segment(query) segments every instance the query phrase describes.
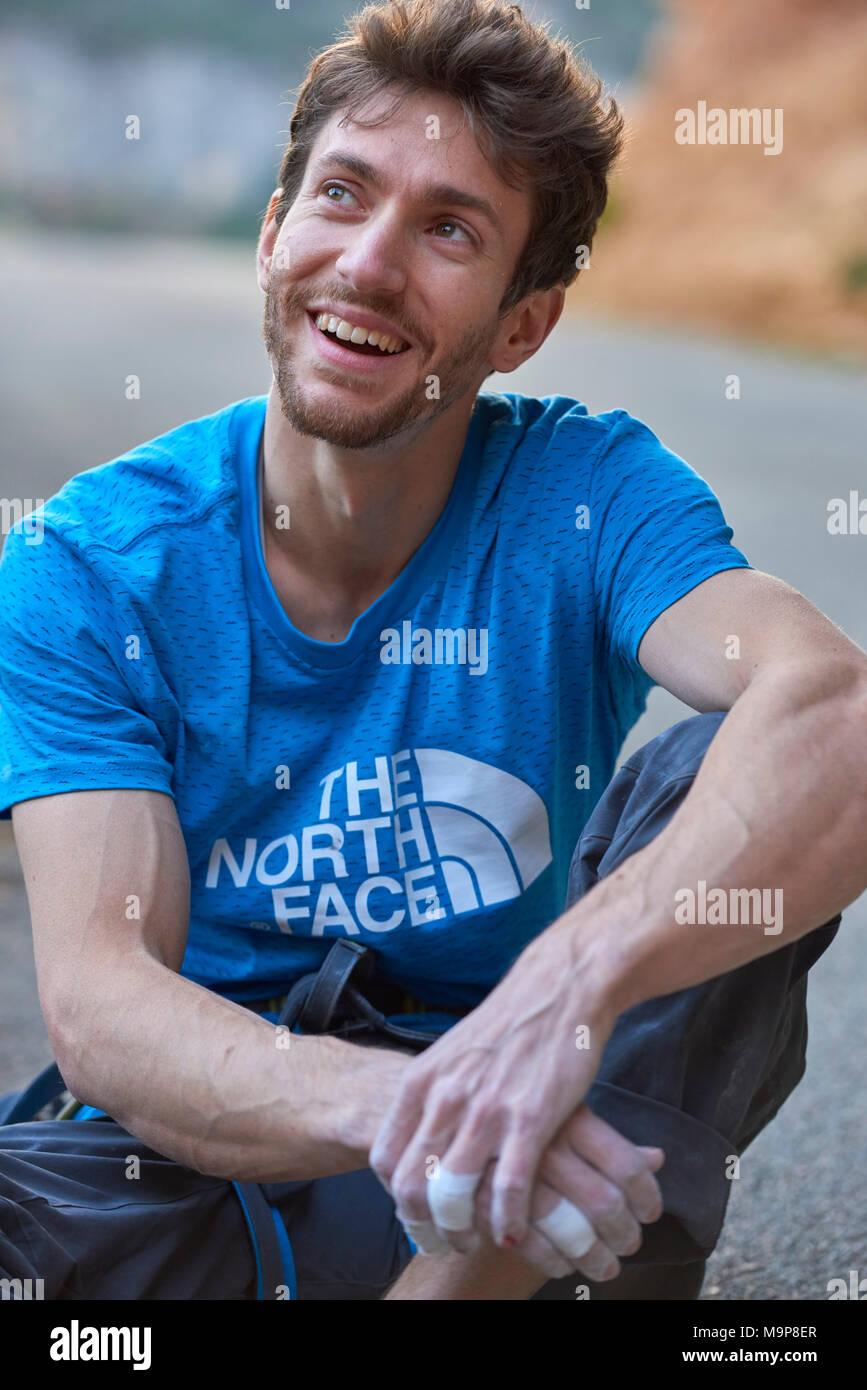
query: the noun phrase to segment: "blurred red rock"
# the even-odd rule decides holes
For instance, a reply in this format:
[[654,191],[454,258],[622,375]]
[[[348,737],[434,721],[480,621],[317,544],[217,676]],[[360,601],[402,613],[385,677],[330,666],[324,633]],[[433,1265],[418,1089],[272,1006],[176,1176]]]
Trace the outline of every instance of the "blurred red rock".
[[[589,270],[579,278],[573,308],[722,330],[767,341],[837,351],[859,358],[867,353],[867,11],[865,0],[669,0],[636,100],[627,103],[630,135]],[[783,110],[783,150],[766,156],[761,145],[681,145],[674,140],[678,108],[696,109],[701,100],[709,107]]]

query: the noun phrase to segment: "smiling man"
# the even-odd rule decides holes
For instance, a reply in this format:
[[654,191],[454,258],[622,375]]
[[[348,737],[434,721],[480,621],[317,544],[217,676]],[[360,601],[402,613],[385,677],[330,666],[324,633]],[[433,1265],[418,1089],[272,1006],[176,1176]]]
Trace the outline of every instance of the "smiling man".
[[[272,388],[76,477],[43,508],[40,545],[12,535],[0,566],[0,766],[26,878],[43,1012],[63,1078],[83,1108],[71,1122],[12,1123],[0,1135],[0,1272],[46,1280],[47,1297],[508,1299],[575,1298],[576,1270],[593,1298],[694,1298],[723,1220],[731,1163],[774,1114],[803,1072],[806,973],[866,884],[867,657],[802,596],[748,566],[707,483],[625,410],[593,416],[575,399],[481,391],[489,374],[515,371],[551,334],[603,209],[622,124],[591,74],[515,8],[482,0],[410,0],[369,6],[310,67],[257,248]],[[645,747],[614,776],[617,754],[656,681],[701,712]]]

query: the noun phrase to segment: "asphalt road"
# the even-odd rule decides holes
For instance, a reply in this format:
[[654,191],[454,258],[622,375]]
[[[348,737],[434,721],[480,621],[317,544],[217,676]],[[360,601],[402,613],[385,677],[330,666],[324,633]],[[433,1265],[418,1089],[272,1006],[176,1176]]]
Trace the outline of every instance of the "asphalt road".
[[[0,323],[0,417],[3,421],[0,497],[46,498],[72,476],[180,423],[267,388],[270,375],[260,337],[261,297],[255,283],[253,253],[188,242],[145,243],[35,234],[0,236],[0,291],[7,310]],[[486,388],[573,396],[595,411],[623,407],[643,420],[708,479],[720,498],[738,544],[756,567],[777,575],[801,590],[861,645],[867,648],[867,536],[827,534],[827,503],[854,490],[867,497],[867,395],[863,375],[809,361],[768,356],[742,345],[604,324],[583,318],[582,304],[593,298],[575,293],[572,315],[518,374],[491,378]],[[828,1279],[867,1272],[867,1196],[863,1179],[867,1146],[867,1099],[861,1070],[867,1051],[864,948],[867,896],[846,911],[838,939],[810,976],[811,1030],[806,1077],[778,1117],[743,1157],[720,1247],[710,1264],[704,1299],[826,1300]],[[51,1055],[38,1007],[26,901],[8,822],[0,826],[0,1091],[24,1083]],[[691,710],[657,689],[622,753],[622,757]],[[125,380],[133,373],[141,380],[140,400],[125,399]],[[740,379],[740,399],[726,399],[726,379]]]

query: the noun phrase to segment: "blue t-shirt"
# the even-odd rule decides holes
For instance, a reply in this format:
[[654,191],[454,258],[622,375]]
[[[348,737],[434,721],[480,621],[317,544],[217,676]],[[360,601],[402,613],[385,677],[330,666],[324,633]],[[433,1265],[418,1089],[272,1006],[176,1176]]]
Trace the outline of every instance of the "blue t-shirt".
[[401,573],[337,644],[315,641],[292,626],[271,583],[261,551],[256,467],[267,397],[252,398],[190,423],[76,477],[8,537],[0,567],[0,811],[32,797],[96,788],[148,788],[173,796],[190,860],[192,916],[182,974],[239,1001],[275,994],[321,962],[333,939],[344,935],[376,949],[381,973],[434,1007],[473,1006],[494,986],[528,942],[562,913],[571,852],[653,684],[636,660],[642,635],[661,612],[716,571],[748,566],[707,483],[624,410],[592,416],[572,398],[490,393],[478,397],[451,495],[437,523]]

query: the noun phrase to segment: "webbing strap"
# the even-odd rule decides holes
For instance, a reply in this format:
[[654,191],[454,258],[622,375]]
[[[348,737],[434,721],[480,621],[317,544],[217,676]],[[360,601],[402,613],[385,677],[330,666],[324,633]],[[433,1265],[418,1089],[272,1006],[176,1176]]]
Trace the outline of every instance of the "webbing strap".
[[279,1208],[273,1204],[269,1204],[270,1211],[273,1219],[283,1264],[283,1285],[288,1291],[288,1298],[293,1301],[297,1300],[297,1280],[294,1259],[290,1241]]
[[3,1097],[8,1107],[4,1112],[0,1102],[0,1124],[14,1124],[32,1120],[36,1112],[67,1089],[57,1064],[53,1062],[36,1076],[27,1088],[16,1097]]
[[260,1301],[276,1301],[278,1297],[278,1288],[285,1283],[292,1289],[294,1283],[294,1260],[292,1264],[291,1278],[284,1278],[284,1267],[281,1244],[270,1207],[257,1183],[232,1181],[232,1185],[239,1198],[252,1242],[256,1266],[256,1299]]

